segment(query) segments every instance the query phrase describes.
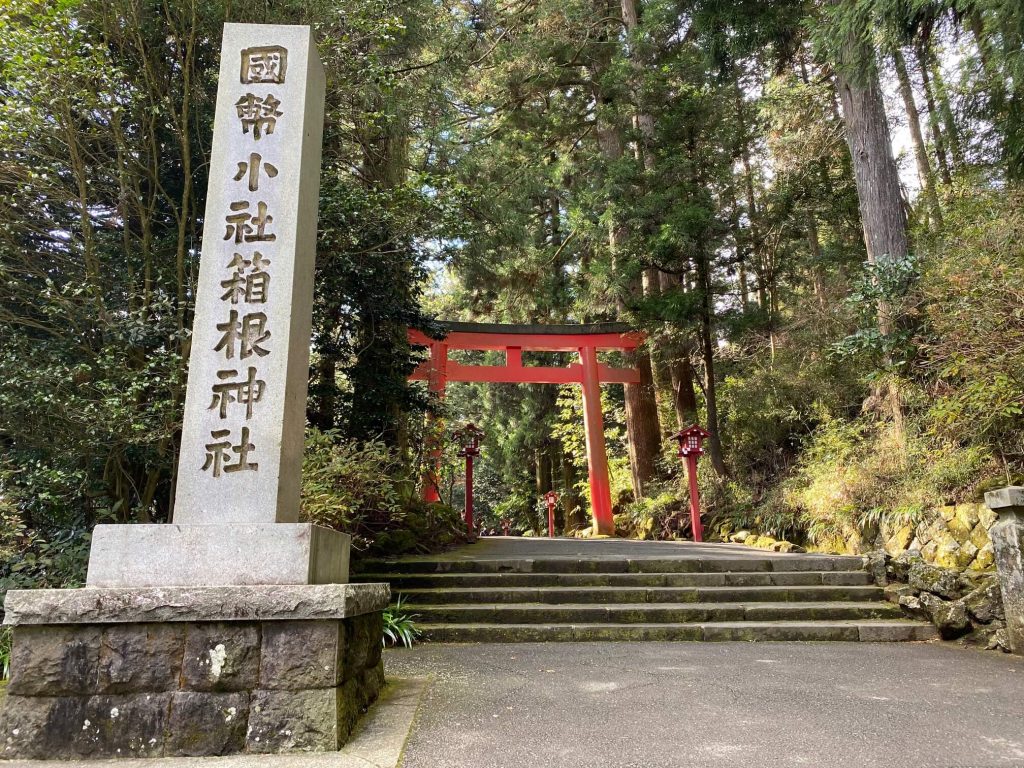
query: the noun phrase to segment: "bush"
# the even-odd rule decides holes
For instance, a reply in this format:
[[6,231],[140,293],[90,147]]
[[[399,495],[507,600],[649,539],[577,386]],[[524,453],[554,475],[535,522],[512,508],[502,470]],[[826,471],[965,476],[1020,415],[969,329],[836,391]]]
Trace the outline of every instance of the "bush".
[[90,536],[84,525],[80,524],[66,530],[55,530],[46,535],[40,531],[29,529],[9,504],[5,506],[0,497],[0,606],[9,589],[52,588],[67,588],[81,586],[85,580],[90,542]]
[[927,430],[950,441],[986,446],[1004,464],[1005,474],[1019,473],[1024,462],[1024,261],[1024,191],[1002,190],[987,194],[973,192],[956,201],[947,214],[947,235],[925,245],[919,296],[924,323],[918,342],[923,356],[922,369],[929,376],[928,403],[924,421]]
[[334,431],[323,432],[311,427],[307,433],[302,485],[302,515],[305,520],[350,534],[356,553],[393,555],[414,551],[432,551],[461,541],[462,535],[459,514],[444,504],[425,504],[417,496],[415,478],[397,452],[378,441],[360,442],[344,438]]
[[765,520],[792,520],[792,526],[805,532],[810,542],[824,549],[844,550],[849,542],[874,534],[880,526],[900,526],[920,522],[934,507],[976,498],[978,483],[996,468],[991,456],[983,449],[939,442],[932,437],[912,434],[905,437],[890,425],[875,423],[863,417],[853,421],[830,421],[821,426],[807,442],[797,467],[758,508],[758,515]]

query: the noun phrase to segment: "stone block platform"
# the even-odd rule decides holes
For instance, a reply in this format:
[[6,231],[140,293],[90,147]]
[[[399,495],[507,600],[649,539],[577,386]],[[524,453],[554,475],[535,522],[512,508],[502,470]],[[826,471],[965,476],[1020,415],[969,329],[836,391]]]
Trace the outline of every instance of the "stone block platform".
[[38,759],[187,756],[334,750],[344,744],[362,711],[376,699],[384,681],[381,653],[382,611],[391,597],[386,584],[303,586],[46,590],[8,592],[5,623],[13,626],[12,676],[0,722],[0,757]]

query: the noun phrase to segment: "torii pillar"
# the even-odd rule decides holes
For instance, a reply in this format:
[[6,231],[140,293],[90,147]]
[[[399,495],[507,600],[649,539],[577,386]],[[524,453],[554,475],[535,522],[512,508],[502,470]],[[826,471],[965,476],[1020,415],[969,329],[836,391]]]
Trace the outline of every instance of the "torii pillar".
[[608,466],[604,432],[599,371],[595,347],[589,346],[578,349],[582,365],[582,387],[585,435],[588,469],[588,477],[594,526],[595,534],[613,536],[615,531],[612,507]]

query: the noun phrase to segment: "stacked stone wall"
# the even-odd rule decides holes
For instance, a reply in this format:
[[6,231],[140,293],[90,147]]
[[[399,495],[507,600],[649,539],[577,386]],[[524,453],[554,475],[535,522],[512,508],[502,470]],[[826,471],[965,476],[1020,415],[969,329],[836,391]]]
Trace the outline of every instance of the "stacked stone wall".
[[997,520],[997,515],[984,505],[971,503],[940,507],[925,520],[917,524],[897,527],[884,526],[882,532],[886,552],[895,557],[905,551],[917,551],[924,562],[941,567],[962,571],[968,570],[987,571],[994,567],[994,553],[989,531]]
[[376,699],[384,681],[381,653],[382,615],[379,611],[340,620],[188,622],[14,626],[11,677],[0,720],[0,756],[7,758],[70,759],[88,758],[186,756],[335,750],[345,743],[361,713]]

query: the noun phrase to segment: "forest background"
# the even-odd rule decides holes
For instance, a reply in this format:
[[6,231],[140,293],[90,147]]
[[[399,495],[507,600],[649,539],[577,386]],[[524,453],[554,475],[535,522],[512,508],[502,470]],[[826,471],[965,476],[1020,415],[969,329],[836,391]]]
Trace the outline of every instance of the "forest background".
[[[5,55],[0,58],[0,587],[79,585],[96,522],[160,522],[170,515],[200,242],[221,27],[224,21],[312,24],[328,76],[304,506],[307,518],[351,532],[360,551],[396,552],[445,546],[459,538],[460,466],[449,441],[438,506],[418,502],[427,405],[448,415],[441,430],[472,420],[487,431],[475,485],[485,526],[507,519],[519,533],[540,533],[539,496],[551,487],[560,491],[559,531],[588,525],[580,392],[544,385],[452,385],[442,405],[405,381],[420,354],[406,343],[409,325],[437,334],[437,319],[543,323],[623,321],[647,332],[648,345],[627,361],[643,374],[640,387],[605,387],[606,423],[618,524],[628,536],[687,537],[686,492],[668,435],[695,420],[713,433],[700,476],[709,530],[751,528],[821,549],[846,550],[885,521],[914,522],[940,504],[977,498],[987,486],[1021,481],[1024,462],[1024,9],[1017,0],[620,0],[384,0],[256,2],[252,0],[8,0],[0,6]],[[893,155],[892,134],[906,137],[907,151]]]

